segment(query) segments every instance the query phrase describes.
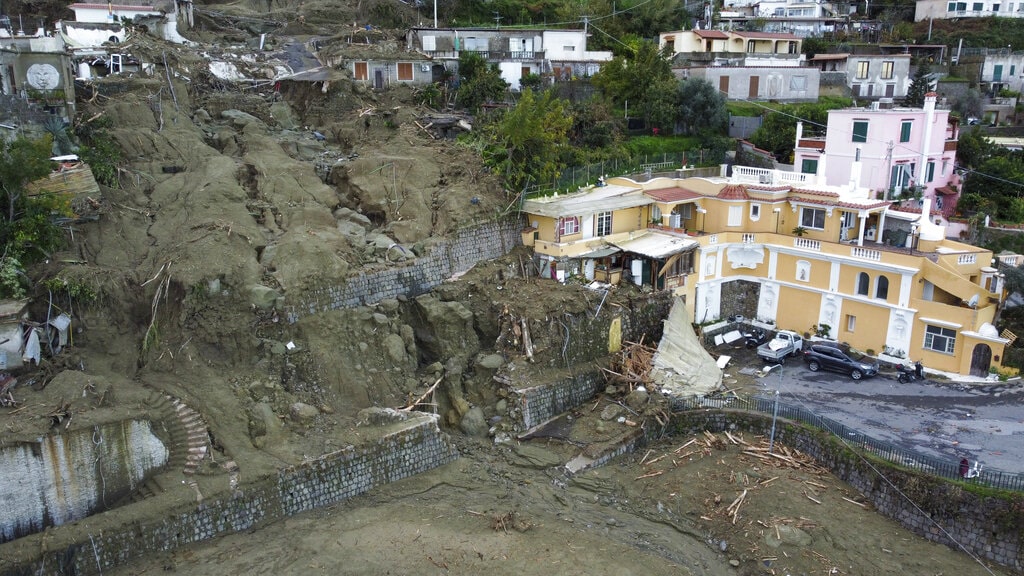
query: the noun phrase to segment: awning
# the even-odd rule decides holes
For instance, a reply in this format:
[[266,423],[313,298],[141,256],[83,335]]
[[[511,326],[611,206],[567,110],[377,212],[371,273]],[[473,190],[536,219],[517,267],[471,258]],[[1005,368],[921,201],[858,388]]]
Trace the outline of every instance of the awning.
[[592,259],[603,258],[621,252],[619,248],[612,246],[606,246],[588,253],[582,254],[578,258]]
[[624,251],[655,259],[661,259],[687,250],[696,248],[699,244],[696,240],[652,231],[628,240],[610,243]]
[[957,191],[951,187],[947,186],[942,186],[944,187],[939,187],[935,189],[936,194],[949,195],[956,195]]

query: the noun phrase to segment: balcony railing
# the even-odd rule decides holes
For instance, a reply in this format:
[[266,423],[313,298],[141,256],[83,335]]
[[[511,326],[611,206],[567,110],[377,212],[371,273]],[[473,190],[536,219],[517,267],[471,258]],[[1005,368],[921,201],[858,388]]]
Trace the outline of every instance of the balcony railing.
[[[486,60],[501,61],[524,61],[543,60],[545,57],[545,51],[510,51],[478,50],[474,52],[480,55]],[[460,53],[458,50],[451,51],[445,50],[434,50],[432,51],[424,51],[425,54],[435,58],[458,58]]]
[[817,240],[807,239],[800,237],[794,237],[794,247],[808,250],[817,251],[821,251],[821,241]]
[[857,258],[875,261],[881,261],[882,257],[882,252],[878,250],[864,248],[862,247],[853,247],[851,250],[851,256]]

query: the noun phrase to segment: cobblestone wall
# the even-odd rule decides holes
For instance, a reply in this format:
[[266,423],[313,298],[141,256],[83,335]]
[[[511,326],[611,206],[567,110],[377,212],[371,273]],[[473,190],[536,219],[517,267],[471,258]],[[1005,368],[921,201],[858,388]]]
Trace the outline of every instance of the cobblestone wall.
[[[807,454],[864,495],[880,513],[898,522],[906,528],[925,538],[959,549],[960,544],[976,555],[1019,572],[1024,570],[1024,510],[1019,498],[1015,500],[981,496],[965,489],[961,486],[927,474],[905,471],[878,461],[872,461],[873,468],[826,432],[802,427],[787,421],[780,421],[776,431],[776,440]],[[677,434],[692,434],[707,430],[714,432],[738,428],[762,435],[770,434],[771,418],[748,413],[713,410],[695,410],[675,414],[674,429]],[[884,480],[875,469],[881,470],[885,475]],[[914,502],[910,502],[903,494],[908,495]]]
[[503,256],[521,242],[522,220],[516,217],[461,230],[454,239],[442,241],[428,254],[404,264],[375,272],[363,273],[344,279],[338,284],[301,294],[298,301],[287,301],[288,320],[293,323],[302,317],[330,310],[360,306],[399,296],[414,297],[425,293],[456,273],[467,271],[478,262]]
[[603,376],[599,371],[586,372],[559,381],[524,389],[516,390],[515,414],[518,431],[524,432],[580,405],[592,398],[599,390],[603,390],[606,384]]
[[[61,544],[61,528],[55,528],[48,535],[49,541],[11,549],[10,544],[25,544],[19,540],[0,548],[0,572],[3,576],[98,574],[138,557],[209,539],[225,533],[242,531],[303,511],[337,502],[365,492],[375,487],[419,473],[453,461],[457,456],[456,450],[438,428],[436,417],[419,417],[413,423],[364,446],[342,450],[242,485],[233,494],[170,510],[162,517],[133,517],[129,507],[118,509],[118,516],[101,514],[79,522],[92,531],[87,540]],[[33,535],[20,540],[38,539],[43,535]]]

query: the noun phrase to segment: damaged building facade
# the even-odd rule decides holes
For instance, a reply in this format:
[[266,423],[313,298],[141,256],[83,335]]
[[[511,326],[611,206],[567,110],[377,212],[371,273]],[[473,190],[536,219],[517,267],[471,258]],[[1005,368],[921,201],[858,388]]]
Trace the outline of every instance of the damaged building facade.
[[[932,369],[982,376],[1000,364],[1009,339],[1000,336],[993,323],[1005,293],[993,252],[945,238],[945,228],[931,219],[931,203],[926,197],[920,211],[900,211],[865,187],[826,185],[824,172],[805,174],[736,166],[728,177],[724,165],[720,176],[703,178],[655,178],[642,183],[626,178],[610,178],[606,185],[586,188],[571,194],[526,199],[523,206],[529,225],[522,238],[532,248],[542,277],[564,280],[572,276],[614,284],[630,282],[653,289],[671,290],[685,297],[695,324],[715,322],[740,312],[738,292],[743,291],[753,319],[772,326],[842,341],[862,350],[921,360]],[[1019,257],[1014,255],[999,258],[1015,265]],[[888,240],[896,236],[906,239],[902,245]]]

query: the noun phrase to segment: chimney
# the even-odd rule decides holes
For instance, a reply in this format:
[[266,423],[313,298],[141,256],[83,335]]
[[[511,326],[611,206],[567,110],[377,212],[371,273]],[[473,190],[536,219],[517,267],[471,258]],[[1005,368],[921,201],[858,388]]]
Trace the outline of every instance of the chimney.
[[862,148],[859,144],[855,149],[855,156],[854,160],[851,164],[850,173],[850,179],[849,183],[851,192],[857,190],[860,186],[860,182],[862,174],[862,167],[861,158]]
[[937,96],[936,92],[929,92],[925,96],[923,109],[925,113],[925,121],[923,139],[920,145],[921,153],[919,161],[918,176],[915,183],[919,186],[927,186],[924,177],[927,173],[927,165],[929,154],[929,146],[931,142],[933,131],[933,126],[935,119],[935,107]]

